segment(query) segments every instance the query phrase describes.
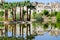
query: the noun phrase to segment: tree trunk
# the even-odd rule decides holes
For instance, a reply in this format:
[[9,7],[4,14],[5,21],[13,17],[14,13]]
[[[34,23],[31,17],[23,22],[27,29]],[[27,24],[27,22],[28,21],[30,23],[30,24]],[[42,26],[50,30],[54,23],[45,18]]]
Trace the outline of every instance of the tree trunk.
[[31,36],[31,27],[29,23],[28,25],[29,27],[29,32]]
[[24,24],[22,24],[22,39],[23,37],[23,30]]
[[28,6],[27,8],[27,22],[28,20]]
[[[6,9],[5,12],[5,22],[8,22],[8,9]],[[8,31],[8,25],[9,24],[5,23],[5,36],[9,36],[7,35]]]
[[29,19],[30,22],[31,20],[31,8],[30,8]]
[[12,38],[13,36],[13,25],[12,27]]
[[26,34],[28,37],[28,25],[27,23]]
[[1,35],[3,36],[3,28],[1,31]]
[[21,35],[21,23],[20,25],[20,37]]
[[0,29],[1,37],[3,36],[3,29]]
[[[29,19],[30,22],[31,20],[31,8],[30,8]],[[31,27],[29,23],[29,32],[31,36]]]

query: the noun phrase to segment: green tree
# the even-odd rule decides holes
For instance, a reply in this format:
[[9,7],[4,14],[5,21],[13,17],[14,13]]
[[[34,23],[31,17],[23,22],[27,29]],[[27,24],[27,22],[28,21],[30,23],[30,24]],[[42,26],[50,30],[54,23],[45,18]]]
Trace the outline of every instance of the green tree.
[[[1,8],[4,9],[5,9],[5,21],[8,21],[8,11],[9,7],[7,2],[4,2]],[[5,24],[5,36],[9,36],[7,35],[8,29],[8,24]]]
[[47,10],[43,10],[44,15],[48,15],[49,13]]
[[33,14],[33,18],[36,18],[37,13],[35,12],[33,12],[32,16]]
[[56,10],[54,13],[55,17],[56,16],[58,12]]
[[0,15],[1,17],[4,16],[4,11],[0,11]]

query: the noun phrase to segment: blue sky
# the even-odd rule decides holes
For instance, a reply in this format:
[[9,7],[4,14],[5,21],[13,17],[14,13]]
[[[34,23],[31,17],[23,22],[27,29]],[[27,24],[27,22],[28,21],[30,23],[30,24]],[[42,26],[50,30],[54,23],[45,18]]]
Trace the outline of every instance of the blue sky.
[[[58,2],[56,1],[60,2],[60,0],[29,0],[32,2],[41,2],[45,3],[52,2]],[[4,1],[12,2],[16,2],[19,1],[17,2],[21,1],[25,1],[23,0],[6,0]]]

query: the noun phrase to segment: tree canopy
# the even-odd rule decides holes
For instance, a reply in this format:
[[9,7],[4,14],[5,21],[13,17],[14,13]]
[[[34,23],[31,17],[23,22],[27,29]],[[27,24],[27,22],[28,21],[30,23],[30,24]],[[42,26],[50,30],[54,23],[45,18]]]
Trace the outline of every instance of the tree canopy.
[[45,10],[43,10],[44,15],[48,15],[49,13],[49,11]]
[[4,15],[4,11],[0,11],[0,16],[2,17]]

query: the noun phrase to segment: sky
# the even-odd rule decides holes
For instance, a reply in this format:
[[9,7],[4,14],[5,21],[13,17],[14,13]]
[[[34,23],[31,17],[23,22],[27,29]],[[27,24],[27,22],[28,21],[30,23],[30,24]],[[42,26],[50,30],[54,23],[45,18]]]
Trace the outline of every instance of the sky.
[[[60,0],[29,0],[32,2],[41,2],[45,3],[54,2],[60,2]],[[23,0],[6,0],[5,1],[10,2],[14,2],[25,1]]]

